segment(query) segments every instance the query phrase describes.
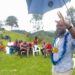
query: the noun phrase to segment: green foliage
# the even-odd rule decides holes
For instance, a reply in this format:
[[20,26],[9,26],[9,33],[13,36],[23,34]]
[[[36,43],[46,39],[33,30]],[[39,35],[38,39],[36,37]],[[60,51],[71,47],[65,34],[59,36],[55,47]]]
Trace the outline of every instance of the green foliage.
[[67,15],[70,16],[70,15],[73,16],[75,12],[75,9],[72,7],[70,7],[67,11]]
[[0,28],[0,31],[5,31],[5,28]]
[[0,28],[2,28],[3,24],[1,20],[0,23]]
[[75,26],[75,8],[71,7],[67,10],[67,16],[69,16],[73,25]]
[[32,20],[35,19],[35,21],[42,20],[43,16],[42,14],[35,14],[31,15],[33,16]]
[[14,27],[18,27],[18,25],[17,18],[14,16],[8,16],[6,20],[6,25],[12,26],[11,27],[11,28]]

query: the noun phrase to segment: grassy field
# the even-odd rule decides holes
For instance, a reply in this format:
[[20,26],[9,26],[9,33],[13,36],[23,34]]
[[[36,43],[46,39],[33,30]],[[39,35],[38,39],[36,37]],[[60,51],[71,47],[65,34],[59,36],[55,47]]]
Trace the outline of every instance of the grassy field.
[[[52,67],[52,65],[50,61],[50,57],[47,57],[45,58],[41,55],[37,56],[33,56],[25,57],[27,56],[23,57],[20,57],[15,54],[11,55],[6,55],[5,53],[1,52],[0,53],[0,75],[52,75],[51,71]],[[13,41],[17,39],[20,39],[29,41],[31,39],[24,37],[26,36],[16,33],[12,32],[4,32],[4,34],[8,34],[9,33],[9,34],[12,38]],[[3,40],[3,42],[6,46],[7,41],[5,40]],[[75,75],[75,68],[73,71],[73,75]]]
[[51,75],[51,63],[49,57],[45,58],[42,56],[37,56],[23,57],[22,58],[18,56],[14,55],[5,55],[4,53],[0,53],[0,75]]
[[[4,53],[0,53],[0,75],[52,75],[51,71],[52,67],[52,65],[50,61],[50,57],[48,57],[44,58],[44,57],[40,55],[41,56],[32,56],[26,57],[26,56],[21,58],[21,57],[14,55],[5,55]],[[73,75],[75,75],[75,68],[73,71]]]

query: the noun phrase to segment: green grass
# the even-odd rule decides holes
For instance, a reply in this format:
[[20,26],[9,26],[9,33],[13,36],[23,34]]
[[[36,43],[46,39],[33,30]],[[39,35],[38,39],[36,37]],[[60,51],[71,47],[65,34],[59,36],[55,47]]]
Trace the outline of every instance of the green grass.
[[8,34],[11,38],[13,41],[18,40],[30,41],[30,38],[29,38],[22,34],[20,34],[16,32],[4,31],[3,34],[4,35]]
[[18,56],[14,55],[5,55],[4,53],[0,53],[0,75],[51,75],[51,66],[49,57],[45,58],[42,56],[37,56],[23,57],[22,58]]
[[[49,57],[45,58],[44,57],[40,55],[41,56],[32,56],[26,57],[26,56],[21,58],[21,57],[14,55],[7,55],[3,53],[0,53],[0,75],[52,75],[51,71],[52,67],[51,65],[52,65],[50,61]],[[75,68],[73,71],[73,75],[75,74]]]

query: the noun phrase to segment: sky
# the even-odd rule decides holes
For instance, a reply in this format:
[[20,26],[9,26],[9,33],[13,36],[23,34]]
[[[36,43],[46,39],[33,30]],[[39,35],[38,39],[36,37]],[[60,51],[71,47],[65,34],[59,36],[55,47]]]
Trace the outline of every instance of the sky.
[[[0,0],[0,20],[5,21],[7,17],[12,15],[13,16],[17,17],[19,26],[20,31],[21,30],[25,30],[29,32],[34,32],[35,28],[34,30],[32,23],[31,25],[30,20],[32,18],[31,14],[28,14],[26,2],[26,0]],[[43,30],[48,31],[54,31],[56,28],[55,24],[56,26],[55,20],[58,20],[59,19],[57,15],[58,10],[59,11],[62,12],[63,16],[67,15],[66,14],[66,10],[67,10],[65,6],[61,7],[63,8],[56,9],[52,11],[47,12],[43,17],[43,21],[42,19],[43,25]],[[68,9],[69,7],[74,6],[75,2],[74,0],[71,0],[71,2],[67,4]],[[8,30],[10,30],[10,27],[4,27]]]

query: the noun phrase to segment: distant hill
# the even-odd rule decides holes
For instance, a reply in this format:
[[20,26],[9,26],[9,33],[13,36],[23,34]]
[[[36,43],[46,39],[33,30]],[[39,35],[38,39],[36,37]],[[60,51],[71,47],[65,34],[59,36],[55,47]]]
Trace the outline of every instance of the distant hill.
[[40,41],[44,40],[49,41],[53,43],[53,37],[55,36],[55,32],[43,31],[39,31],[32,34],[33,37],[37,36],[40,40]]
[[24,30],[11,30],[14,32],[21,33],[19,34],[24,34],[26,36],[32,36],[31,33],[28,32]]
[[32,33],[30,33],[24,30],[11,30],[18,33],[23,34],[34,37],[34,36],[43,37],[50,37],[54,36],[54,32],[52,31],[43,31],[43,30]]
[[31,39],[35,37],[36,35],[40,40],[41,42],[43,39],[52,41],[49,39],[52,38],[53,38],[55,34],[53,33],[55,32],[44,31],[42,30],[37,32],[31,33],[28,32],[23,30],[13,30],[13,32],[16,32],[20,34],[23,34],[27,37],[31,38]]
[[53,37],[54,36],[54,32],[45,31],[41,30],[43,31],[39,31],[32,34],[33,36],[44,37]]
[[[18,33],[13,31],[3,31],[3,36],[6,35],[10,36],[10,37],[13,41],[18,40],[31,41],[32,41],[33,38],[32,37],[28,37],[23,34]],[[9,40],[4,40],[4,42],[7,42]]]
[[30,34],[30,33],[24,30],[11,30],[18,33],[23,34],[27,33]]

